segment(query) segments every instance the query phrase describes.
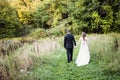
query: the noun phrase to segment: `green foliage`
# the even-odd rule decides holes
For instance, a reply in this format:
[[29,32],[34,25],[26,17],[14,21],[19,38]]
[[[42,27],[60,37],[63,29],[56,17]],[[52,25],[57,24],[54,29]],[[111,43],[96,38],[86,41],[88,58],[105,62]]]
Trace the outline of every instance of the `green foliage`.
[[104,15],[106,16],[102,17],[100,26],[102,27],[104,33],[108,33],[110,30],[111,25],[112,27],[113,19],[113,12],[111,6],[107,5],[103,6],[102,7],[102,8],[105,13]]
[[16,12],[15,9],[10,6],[8,2],[1,0],[0,1],[0,16],[1,14],[0,19],[0,38],[11,37],[18,36],[21,34],[17,31],[20,30],[21,30],[21,25]]
[[[0,15],[1,13],[0,20],[0,25],[3,27],[0,27],[1,31],[1,38],[8,37],[12,37],[21,35],[25,35],[29,33],[32,29],[38,28],[42,28],[46,30],[49,29],[49,32],[52,33],[53,29],[56,29],[52,35],[64,34],[64,30],[67,28],[70,28],[73,33],[76,34],[80,34],[80,32],[84,31],[88,33],[103,33],[116,32],[120,32],[120,17],[120,1],[118,0],[4,0],[0,0]],[[65,26],[63,27],[59,27],[60,28],[60,32],[57,31],[58,26],[61,24]],[[16,33],[18,32],[24,32],[22,33]],[[65,23],[63,22],[66,21]],[[23,27],[20,26],[22,25]],[[50,30],[51,28],[51,32]]]
[[[50,25],[51,27],[51,21],[50,20],[52,16],[52,15],[49,10],[50,4],[46,4],[48,3],[41,5],[43,6],[38,7],[38,8],[35,13],[35,22],[37,27],[41,27],[45,29],[49,28]],[[50,15],[51,15],[51,16],[50,17]]]
[[45,38],[47,35],[46,31],[44,29],[38,28],[40,29],[36,29],[29,34],[29,36],[30,36],[36,39],[39,38]]
[[67,24],[69,20],[67,19],[65,19],[59,23],[56,27],[48,29],[46,32],[47,32],[48,36],[52,36],[52,35],[56,36],[60,36],[61,35],[66,34],[66,29],[69,27],[65,24]]
[[25,11],[21,10],[23,11],[18,11],[19,19],[20,17],[20,22],[23,24],[28,24],[26,25],[33,24],[33,15],[32,11],[28,10],[30,11],[24,10]]
[[92,18],[91,22],[92,28],[91,28],[93,32],[94,30],[98,31],[99,29],[100,20],[101,20],[99,15],[98,12],[97,13],[96,11],[92,13]]
[[114,26],[113,30],[117,32],[120,32],[120,11],[114,14],[116,15],[116,16],[114,20],[115,20],[114,23],[115,23]]

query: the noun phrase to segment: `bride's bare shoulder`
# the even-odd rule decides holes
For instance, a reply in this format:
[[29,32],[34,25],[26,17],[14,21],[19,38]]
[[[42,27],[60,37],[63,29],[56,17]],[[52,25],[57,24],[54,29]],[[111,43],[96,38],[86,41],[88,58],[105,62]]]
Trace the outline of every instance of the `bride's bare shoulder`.
[[87,39],[87,37],[84,38]]

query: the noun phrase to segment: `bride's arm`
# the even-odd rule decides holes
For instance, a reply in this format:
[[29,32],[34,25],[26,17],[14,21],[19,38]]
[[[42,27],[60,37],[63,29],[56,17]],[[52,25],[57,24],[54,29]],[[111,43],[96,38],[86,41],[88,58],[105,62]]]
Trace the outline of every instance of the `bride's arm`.
[[87,37],[85,37],[85,40],[87,44]]

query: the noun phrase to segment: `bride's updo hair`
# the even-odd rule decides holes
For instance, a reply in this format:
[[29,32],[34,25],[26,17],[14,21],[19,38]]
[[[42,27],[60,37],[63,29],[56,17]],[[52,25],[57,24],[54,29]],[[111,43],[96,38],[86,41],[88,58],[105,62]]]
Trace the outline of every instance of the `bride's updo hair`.
[[85,40],[86,34],[87,33],[83,32],[82,33],[83,40]]

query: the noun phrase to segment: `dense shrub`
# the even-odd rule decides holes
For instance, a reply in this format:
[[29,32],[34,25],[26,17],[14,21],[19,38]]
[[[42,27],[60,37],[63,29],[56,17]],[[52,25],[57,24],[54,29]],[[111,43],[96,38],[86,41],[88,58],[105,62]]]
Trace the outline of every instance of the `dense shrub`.
[[30,36],[34,38],[43,38],[47,36],[47,34],[45,30],[40,28],[38,29],[36,29],[32,31],[29,35]]

